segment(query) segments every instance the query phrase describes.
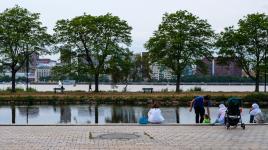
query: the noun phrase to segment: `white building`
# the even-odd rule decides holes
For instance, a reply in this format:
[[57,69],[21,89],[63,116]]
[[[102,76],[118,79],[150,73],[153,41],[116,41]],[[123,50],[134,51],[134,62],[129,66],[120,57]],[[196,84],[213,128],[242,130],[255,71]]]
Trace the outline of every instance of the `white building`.
[[155,63],[150,66],[150,67],[152,71],[152,74],[151,75],[152,79],[159,80],[165,79],[169,80],[173,78],[173,75],[172,70],[167,68],[162,65],[160,65]]
[[51,72],[53,67],[56,66],[56,61],[45,59],[44,60],[46,61],[41,61],[43,60],[39,61],[39,62],[36,67],[35,72],[35,81],[39,81],[40,79],[40,78],[44,77],[48,77],[51,76]]
[[[176,79],[176,75],[174,75],[173,71],[170,69],[162,65],[160,65],[156,63],[155,63],[150,66],[152,73],[151,75],[152,79],[157,80],[164,80],[162,79],[167,80]],[[193,71],[192,67],[186,67],[182,74],[182,76],[186,76],[193,75],[194,69]]]

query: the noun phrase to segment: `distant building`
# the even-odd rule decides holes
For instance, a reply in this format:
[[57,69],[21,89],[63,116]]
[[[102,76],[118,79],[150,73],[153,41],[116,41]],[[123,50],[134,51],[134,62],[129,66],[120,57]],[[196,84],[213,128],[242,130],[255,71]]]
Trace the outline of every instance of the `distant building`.
[[169,69],[162,65],[155,63],[150,66],[150,67],[152,71],[151,75],[152,79],[157,80],[165,80],[163,79],[169,80],[173,78],[173,74],[172,70]]
[[203,59],[203,61],[207,66],[208,68],[207,73],[202,73],[201,68],[200,66],[197,66],[197,74],[202,75],[200,74],[204,74],[212,76],[232,76],[241,77],[242,75],[242,68],[234,61],[230,61],[226,63],[226,65],[219,64],[218,58],[216,57],[210,61],[207,59]]
[[[29,81],[39,81],[39,78],[43,77],[47,77],[51,75],[51,71],[52,67],[56,66],[56,61],[49,59],[46,58],[42,59],[39,58],[39,54],[37,53],[33,53],[29,58],[29,68],[28,77]],[[16,78],[24,77],[25,78],[27,77],[26,68],[26,62],[25,65],[21,67],[21,68],[16,74]],[[3,75],[10,76],[11,78],[11,73],[8,67],[6,70],[5,68]]]
[[37,59],[37,66],[41,64],[46,64],[51,66],[55,66],[57,62],[53,60],[49,59],[45,59],[47,58],[43,59]]
[[57,62],[53,60],[47,59],[38,59],[37,61],[37,65],[35,71],[35,81],[39,81],[41,79],[39,78],[46,77],[50,77],[51,75],[51,71],[54,66],[56,66]]
[[41,79],[39,78],[45,77],[49,77],[51,75],[51,71],[52,67],[51,66],[40,64],[42,65],[39,65],[37,66],[35,76],[36,74],[35,81],[39,81]]

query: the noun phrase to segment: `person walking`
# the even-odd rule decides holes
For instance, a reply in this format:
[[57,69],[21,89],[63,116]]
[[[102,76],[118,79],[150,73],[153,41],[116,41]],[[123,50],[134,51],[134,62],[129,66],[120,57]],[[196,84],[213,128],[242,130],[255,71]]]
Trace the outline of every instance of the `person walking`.
[[190,107],[189,111],[191,112],[192,111],[192,107],[194,107],[195,111],[196,117],[195,116],[196,123],[202,123],[204,119],[205,111],[205,106],[207,106],[207,113],[210,118],[210,113],[209,108],[211,104],[210,101],[210,96],[208,95],[205,96],[196,96],[190,103]]

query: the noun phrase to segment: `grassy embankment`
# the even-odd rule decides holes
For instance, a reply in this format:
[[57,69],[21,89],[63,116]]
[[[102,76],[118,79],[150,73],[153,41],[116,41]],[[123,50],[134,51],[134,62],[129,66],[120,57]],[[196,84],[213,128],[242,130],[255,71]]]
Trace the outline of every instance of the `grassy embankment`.
[[101,104],[123,104],[142,105],[146,105],[150,103],[154,100],[156,101],[160,101],[162,105],[175,106],[179,105],[181,106],[188,105],[188,102],[193,99],[194,96],[199,95],[205,95],[210,94],[213,104],[216,105],[224,101],[228,98],[233,96],[242,98],[245,105],[249,105],[253,102],[256,101],[263,105],[268,106],[268,94],[261,93],[243,92],[184,92],[180,93],[168,92],[143,93],[135,93],[129,92],[125,93],[117,92],[99,92],[101,93],[74,92],[56,93],[50,92],[19,92],[15,93],[5,92],[0,92],[0,104],[54,104],[92,104],[96,103]]

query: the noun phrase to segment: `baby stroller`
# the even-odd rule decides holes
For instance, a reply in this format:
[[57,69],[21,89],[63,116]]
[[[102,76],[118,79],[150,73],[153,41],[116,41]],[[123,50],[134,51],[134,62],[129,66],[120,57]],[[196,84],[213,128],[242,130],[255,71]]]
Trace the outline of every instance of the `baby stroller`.
[[242,120],[241,115],[240,108],[242,105],[242,100],[238,98],[232,97],[227,100],[227,105],[226,103],[227,108],[226,112],[225,121],[226,128],[229,129],[231,125],[232,126],[237,127],[238,123],[241,123],[241,127],[244,129],[245,129],[245,125],[246,124],[242,123]]

